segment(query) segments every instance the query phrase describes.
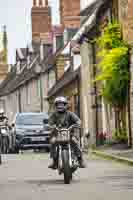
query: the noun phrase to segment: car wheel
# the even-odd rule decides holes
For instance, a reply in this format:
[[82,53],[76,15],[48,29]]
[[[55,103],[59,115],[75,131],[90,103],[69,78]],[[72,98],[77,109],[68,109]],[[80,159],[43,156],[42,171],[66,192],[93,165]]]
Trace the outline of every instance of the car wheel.
[[45,149],[48,154],[50,152],[50,148],[48,147]]
[[15,154],[19,154],[19,148],[17,147],[15,147],[14,152]]

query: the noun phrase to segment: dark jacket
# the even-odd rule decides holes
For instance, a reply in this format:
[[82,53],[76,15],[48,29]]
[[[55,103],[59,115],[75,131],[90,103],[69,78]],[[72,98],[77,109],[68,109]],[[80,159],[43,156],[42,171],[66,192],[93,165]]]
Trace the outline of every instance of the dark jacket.
[[81,121],[78,116],[74,113],[69,111],[64,112],[66,113],[61,113],[55,112],[50,116],[49,120],[49,124],[50,126],[55,125],[58,127],[60,125],[65,128],[69,128],[70,126],[74,124],[81,125]]

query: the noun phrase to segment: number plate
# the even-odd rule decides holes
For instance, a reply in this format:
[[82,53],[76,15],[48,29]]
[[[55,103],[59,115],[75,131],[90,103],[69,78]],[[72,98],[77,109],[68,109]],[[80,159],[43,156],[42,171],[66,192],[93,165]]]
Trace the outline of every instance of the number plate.
[[33,137],[32,136],[31,141],[46,141],[46,138],[42,137]]
[[68,142],[70,140],[70,136],[69,133],[64,131],[65,132],[60,132],[62,133],[58,134],[57,139],[58,142]]

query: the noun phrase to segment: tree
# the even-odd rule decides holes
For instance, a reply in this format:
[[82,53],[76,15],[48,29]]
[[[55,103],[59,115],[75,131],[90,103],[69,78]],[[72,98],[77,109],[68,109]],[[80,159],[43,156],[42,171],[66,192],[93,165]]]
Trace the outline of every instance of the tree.
[[125,107],[127,102],[128,92],[128,84],[129,76],[128,65],[129,67],[128,60],[129,60],[128,55],[128,51],[129,49],[127,44],[122,40],[121,33],[121,29],[119,24],[114,22],[113,23],[109,23],[107,27],[106,27],[101,35],[97,40],[97,43],[101,51],[97,54],[100,58],[100,62],[97,67],[99,72],[97,76],[96,77],[95,81],[99,81],[102,82],[102,89],[101,93],[106,102],[111,105],[114,109],[116,114],[116,127],[118,131],[120,131],[125,128],[125,120],[123,116],[123,111]]

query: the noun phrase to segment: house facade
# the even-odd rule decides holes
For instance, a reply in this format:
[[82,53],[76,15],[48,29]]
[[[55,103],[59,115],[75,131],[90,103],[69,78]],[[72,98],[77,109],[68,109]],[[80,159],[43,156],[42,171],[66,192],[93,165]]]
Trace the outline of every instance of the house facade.
[[100,136],[104,134],[108,137],[108,141],[112,137],[112,133],[115,129],[115,115],[113,111],[104,101],[100,93],[100,85],[94,82],[95,76],[96,78],[97,70],[96,65],[98,65],[99,60],[97,56],[98,47],[94,41],[99,36],[102,31],[103,27],[105,27],[107,23],[113,19],[118,19],[118,6],[116,1],[110,1],[102,0],[98,1],[94,0],[86,3],[81,1],[81,22],[82,26],[72,40],[73,43],[76,42],[80,44],[81,64],[81,109],[83,124],[84,135],[90,134],[90,139],[89,141],[90,145],[94,146],[99,143]]

